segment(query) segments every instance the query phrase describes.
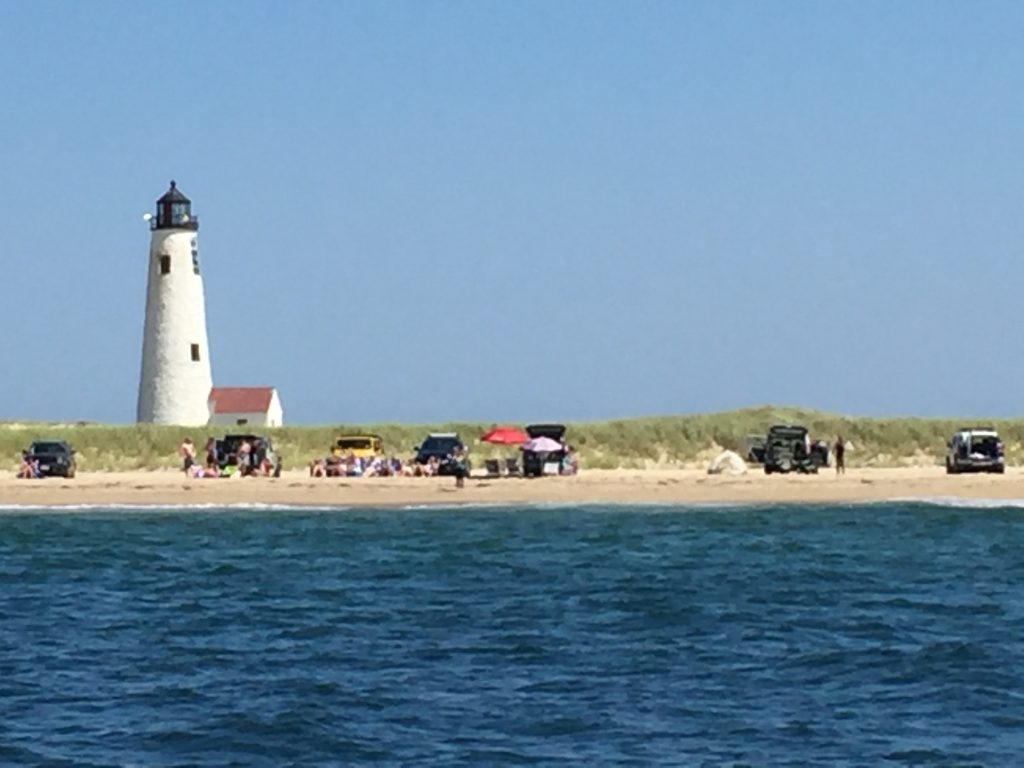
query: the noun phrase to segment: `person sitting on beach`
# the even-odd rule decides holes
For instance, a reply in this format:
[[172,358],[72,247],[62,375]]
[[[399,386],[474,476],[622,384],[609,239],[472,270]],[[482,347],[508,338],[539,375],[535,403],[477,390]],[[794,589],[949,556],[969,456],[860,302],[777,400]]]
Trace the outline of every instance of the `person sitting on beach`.
[[565,475],[575,475],[578,470],[578,462],[575,455],[573,446],[567,446],[560,465],[560,474]]
[[324,460],[313,460],[309,466],[309,473],[311,477],[325,477],[328,475]]
[[195,463],[195,448],[191,438],[186,437],[179,447],[178,452],[183,462],[183,471],[187,476],[190,472],[191,468]]
[[347,464],[343,456],[331,456],[326,463],[326,473],[328,477],[344,477],[347,473]]
[[16,477],[19,479],[34,479],[39,477],[38,461],[33,460],[28,452],[24,451],[22,454],[22,460]]

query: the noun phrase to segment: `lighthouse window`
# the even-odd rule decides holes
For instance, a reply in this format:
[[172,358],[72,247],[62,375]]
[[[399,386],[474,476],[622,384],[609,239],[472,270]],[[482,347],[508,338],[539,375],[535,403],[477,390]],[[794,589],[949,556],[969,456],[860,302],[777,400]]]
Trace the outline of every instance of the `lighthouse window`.
[[198,250],[194,248],[191,250],[192,260],[194,274],[199,275],[200,271],[198,255]]
[[191,360],[195,362],[200,361],[200,348],[198,344],[191,344]]
[[170,273],[171,264],[170,255],[160,255],[160,270],[162,275],[166,275]]

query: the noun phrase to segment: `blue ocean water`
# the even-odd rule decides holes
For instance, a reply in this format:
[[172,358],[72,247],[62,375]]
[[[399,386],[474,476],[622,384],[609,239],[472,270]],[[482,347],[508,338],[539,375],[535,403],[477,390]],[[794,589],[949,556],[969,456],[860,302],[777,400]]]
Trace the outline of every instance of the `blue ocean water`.
[[593,507],[330,510],[9,511],[0,515],[0,763],[14,765],[560,765],[1016,765],[1024,750],[1024,509],[960,508],[921,504],[881,504],[868,506],[733,508]]

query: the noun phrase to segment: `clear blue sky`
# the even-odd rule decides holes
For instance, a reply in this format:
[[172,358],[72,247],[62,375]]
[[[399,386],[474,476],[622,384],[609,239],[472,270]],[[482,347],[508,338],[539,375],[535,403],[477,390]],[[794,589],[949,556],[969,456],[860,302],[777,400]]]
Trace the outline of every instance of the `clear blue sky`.
[[1020,288],[1024,271],[1024,7],[1016,2],[273,2],[1,2],[0,220],[3,232],[0,418],[133,420],[138,379],[149,232],[141,218],[174,177],[198,214],[215,383],[278,385],[290,422],[589,419],[716,410],[765,403],[801,404],[854,414],[1011,415],[1023,413]]

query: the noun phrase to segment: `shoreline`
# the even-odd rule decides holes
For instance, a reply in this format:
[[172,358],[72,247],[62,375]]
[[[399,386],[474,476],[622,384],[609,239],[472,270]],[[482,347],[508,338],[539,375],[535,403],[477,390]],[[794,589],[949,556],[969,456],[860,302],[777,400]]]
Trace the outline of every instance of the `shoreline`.
[[247,506],[341,508],[396,508],[416,506],[508,506],[545,504],[766,505],[789,504],[833,504],[895,501],[1024,500],[1024,469],[1008,468],[1006,475],[946,475],[942,467],[852,469],[838,478],[831,470],[815,475],[766,475],[755,471],[733,476],[711,476],[700,470],[585,470],[576,476],[529,479],[471,477],[460,490],[450,478],[312,478],[303,470],[285,471],[280,478],[187,479],[178,471],[82,472],[74,479],[19,480],[10,475],[0,477],[0,508],[100,508],[105,506],[141,508]]

